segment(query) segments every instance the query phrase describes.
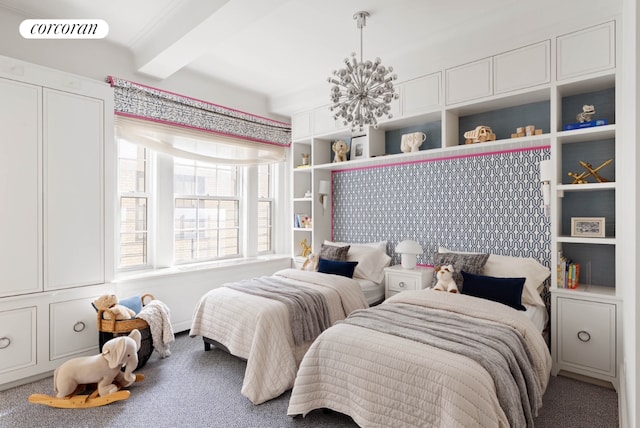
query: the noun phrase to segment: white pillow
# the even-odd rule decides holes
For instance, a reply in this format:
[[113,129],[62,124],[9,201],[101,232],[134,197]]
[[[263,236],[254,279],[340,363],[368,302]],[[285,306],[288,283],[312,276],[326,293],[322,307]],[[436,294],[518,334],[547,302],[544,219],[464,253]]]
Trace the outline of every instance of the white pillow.
[[[526,279],[523,289],[522,300],[522,304],[527,304],[541,306],[546,306],[540,295],[544,285],[544,281],[550,276],[550,270],[532,258],[527,258],[490,254],[482,270],[482,274],[487,276],[512,278],[515,277],[525,277]],[[445,248],[440,247],[438,252],[456,252],[465,254],[465,252],[451,251]]]
[[378,243],[352,244],[340,243],[328,241],[324,241],[324,245],[330,245],[341,246],[350,245],[347,257],[348,261],[358,261],[352,277],[366,279],[380,284],[384,279],[384,268],[390,264],[391,258],[386,253],[386,241],[376,242]]

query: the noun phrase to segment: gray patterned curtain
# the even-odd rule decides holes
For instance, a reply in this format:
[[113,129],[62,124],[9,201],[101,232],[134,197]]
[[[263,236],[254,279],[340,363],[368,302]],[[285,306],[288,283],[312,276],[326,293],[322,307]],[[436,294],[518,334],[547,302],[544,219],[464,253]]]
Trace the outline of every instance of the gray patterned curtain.
[[267,163],[283,161],[286,155],[286,149],[291,145],[291,128],[290,124],[258,116],[150,87],[111,76],[107,78],[114,89],[114,100],[116,119],[116,136],[178,156],[213,162],[230,162],[238,164]]

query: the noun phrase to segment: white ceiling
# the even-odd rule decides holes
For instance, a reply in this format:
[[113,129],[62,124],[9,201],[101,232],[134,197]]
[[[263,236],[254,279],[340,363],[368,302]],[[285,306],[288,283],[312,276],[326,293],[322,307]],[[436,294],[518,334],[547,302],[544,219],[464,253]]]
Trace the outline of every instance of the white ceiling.
[[29,18],[89,18],[106,20],[110,28],[107,40],[129,49],[134,56],[137,71],[162,80],[186,67],[220,81],[243,87],[265,95],[275,105],[280,98],[324,85],[329,90],[326,81],[332,70],[342,65],[342,60],[353,52],[359,52],[360,34],[353,16],[356,11],[365,10],[371,14],[363,31],[365,58],[381,57],[384,65],[393,65],[401,81],[421,75],[417,70],[430,60],[423,55],[431,49],[435,55],[445,55],[448,43],[455,39],[465,41],[470,47],[490,31],[496,37],[514,37],[514,30],[522,34],[570,17],[582,8],[618,4],[619,0],[321,0],[112,0],[105,2],[90,0],[0,0],[0,5]]

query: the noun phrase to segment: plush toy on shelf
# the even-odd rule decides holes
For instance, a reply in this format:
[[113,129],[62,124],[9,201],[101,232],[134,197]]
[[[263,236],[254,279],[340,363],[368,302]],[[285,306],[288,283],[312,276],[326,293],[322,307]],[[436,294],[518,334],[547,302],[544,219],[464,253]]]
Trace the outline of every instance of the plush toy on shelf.
[[136,316],[136,312],[128,307],[120,304],[118,297],[114,294],[105,294],[95,299],[93,302],[94,307],[99,311],[104,309],[103,318],[108,320],[112,319],[112,315],[117,320],[126,320],[134,318]]
[[433,289],[439,291],[445,291],[453,293],[458,293],[458,288],[453,276],[454,269],[453,265],[449,264],[449,265],[436,266],[435,268],[437,281]]
[[332,149],[334,153],[334,158],[333,162],[343,162],[347,161],[347,154],[349,151],[349,147],[344,140],[337,140],[332,144]]

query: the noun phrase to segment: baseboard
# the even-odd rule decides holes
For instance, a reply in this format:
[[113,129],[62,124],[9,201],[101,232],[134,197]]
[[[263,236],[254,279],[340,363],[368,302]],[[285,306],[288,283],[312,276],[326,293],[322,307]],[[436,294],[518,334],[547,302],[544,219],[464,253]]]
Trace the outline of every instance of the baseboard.
[[558,375],[588,383],[607,388],[616,390],[614,386],[611,382],[599,379],[593,378],[588,376],[567,371],[563,370],[558,371]]

